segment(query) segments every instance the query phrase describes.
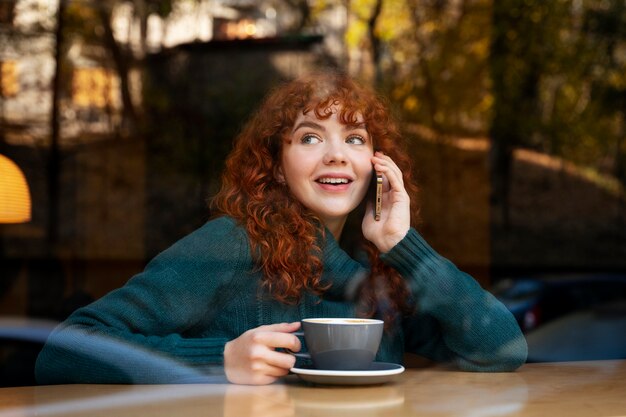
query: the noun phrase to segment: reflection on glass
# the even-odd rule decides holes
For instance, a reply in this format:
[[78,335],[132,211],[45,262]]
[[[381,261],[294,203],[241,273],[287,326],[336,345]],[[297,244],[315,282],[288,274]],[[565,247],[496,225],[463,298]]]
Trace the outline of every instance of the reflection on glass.
[[382,412],[392,415],[399,413],[405,402],[404,389],[399,385],[376,385],[365,387],[346,387],[314,385],[299,383],[292,385],[279,384],[266,386],[251,386],[231,385],[227,386],[224,401],[224,417],[231,417],[250,416],[261,417],[319,416],[344,416],[348,413],[356,413],[361,417],[378,415]]
[[419,396],[410,396],[410,408],[419,414],[448,416],[453,415],[468,417],[505,416],[520,412],[525,406],[528,401],[528,388],[524,379],[518,373],[495,373],[491,374],[477,373],[455,373],[455,378],[450,378],[449,374],[444,373],[424,373],[424,378],[418,382],[428,386],[429,397],[427,401]]
[[355,413],[361,417],[368,416],[377,416],[384,412],[387,415],[399,415],[405,401],[404,388],[399,385],[392,384],[388,385],[376,385],[365,387],[309,387],[305,386],[290,389],[290,394],[295,403],[297,415],[318,416],[344,416],[350,413]]
[[24,175],[20,168],[10,159],[0,154],[0,223],[19,223],[31,221],[31,200],[29,187]]
[[242,416],[269,417],[290,417],[296,415],[294,402],[290,397],[287,388],[283,385],[250,386],[236,385],[228,385],[224,397],[224,417],[238,417]]

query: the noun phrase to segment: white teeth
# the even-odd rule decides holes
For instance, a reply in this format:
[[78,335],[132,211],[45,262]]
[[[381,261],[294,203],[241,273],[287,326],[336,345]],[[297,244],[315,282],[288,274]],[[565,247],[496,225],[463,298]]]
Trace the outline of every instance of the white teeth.
[[321,183],[334,184],[346,184],[349,182],[348,179],[344,178],[321,178],[318,181]]

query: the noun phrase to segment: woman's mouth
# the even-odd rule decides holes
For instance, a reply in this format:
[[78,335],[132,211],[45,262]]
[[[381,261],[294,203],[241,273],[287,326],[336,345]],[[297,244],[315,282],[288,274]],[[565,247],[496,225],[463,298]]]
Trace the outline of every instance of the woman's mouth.
[[336,185],[343,184],[347,184],[352,181],[347,178],[332,178],[328,177],[330,178],[320,178],[316,180],[318,183],[325,184]]
[[342,192],[348,189],[353,180],[347,177],[321,177],[315,180],[319,185],[322,190],[334,192]]

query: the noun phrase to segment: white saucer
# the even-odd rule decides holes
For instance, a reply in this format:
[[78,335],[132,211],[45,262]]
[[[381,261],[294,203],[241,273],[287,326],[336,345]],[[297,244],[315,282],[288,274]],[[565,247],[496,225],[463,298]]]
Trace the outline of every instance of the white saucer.
[[397,364],[381,362],[373,362],[368,370],[323,370],[312,368],[290,368],[291,372],[298,375],[302,380],[319,384],[344,385],[359,385],[382,384],[390,381],[397,375],[404,372],[405,368],[401,365]]

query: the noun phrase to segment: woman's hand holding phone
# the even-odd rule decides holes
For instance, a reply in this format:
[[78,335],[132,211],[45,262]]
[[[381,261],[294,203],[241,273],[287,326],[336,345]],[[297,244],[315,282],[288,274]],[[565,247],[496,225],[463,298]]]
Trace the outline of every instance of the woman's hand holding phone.
[[376,202],[371,200],[367,204],[366,214],[362,223],[362,228],[365,238],[373,242],[382,253],[386,253],[404,237],[410,228],[410,199],[404,187],[402,173],[392,159],[381,152],[375,152],[372,161],[375,172],[383,176],[381,207],[379,220],[377,220],[375,210]]

